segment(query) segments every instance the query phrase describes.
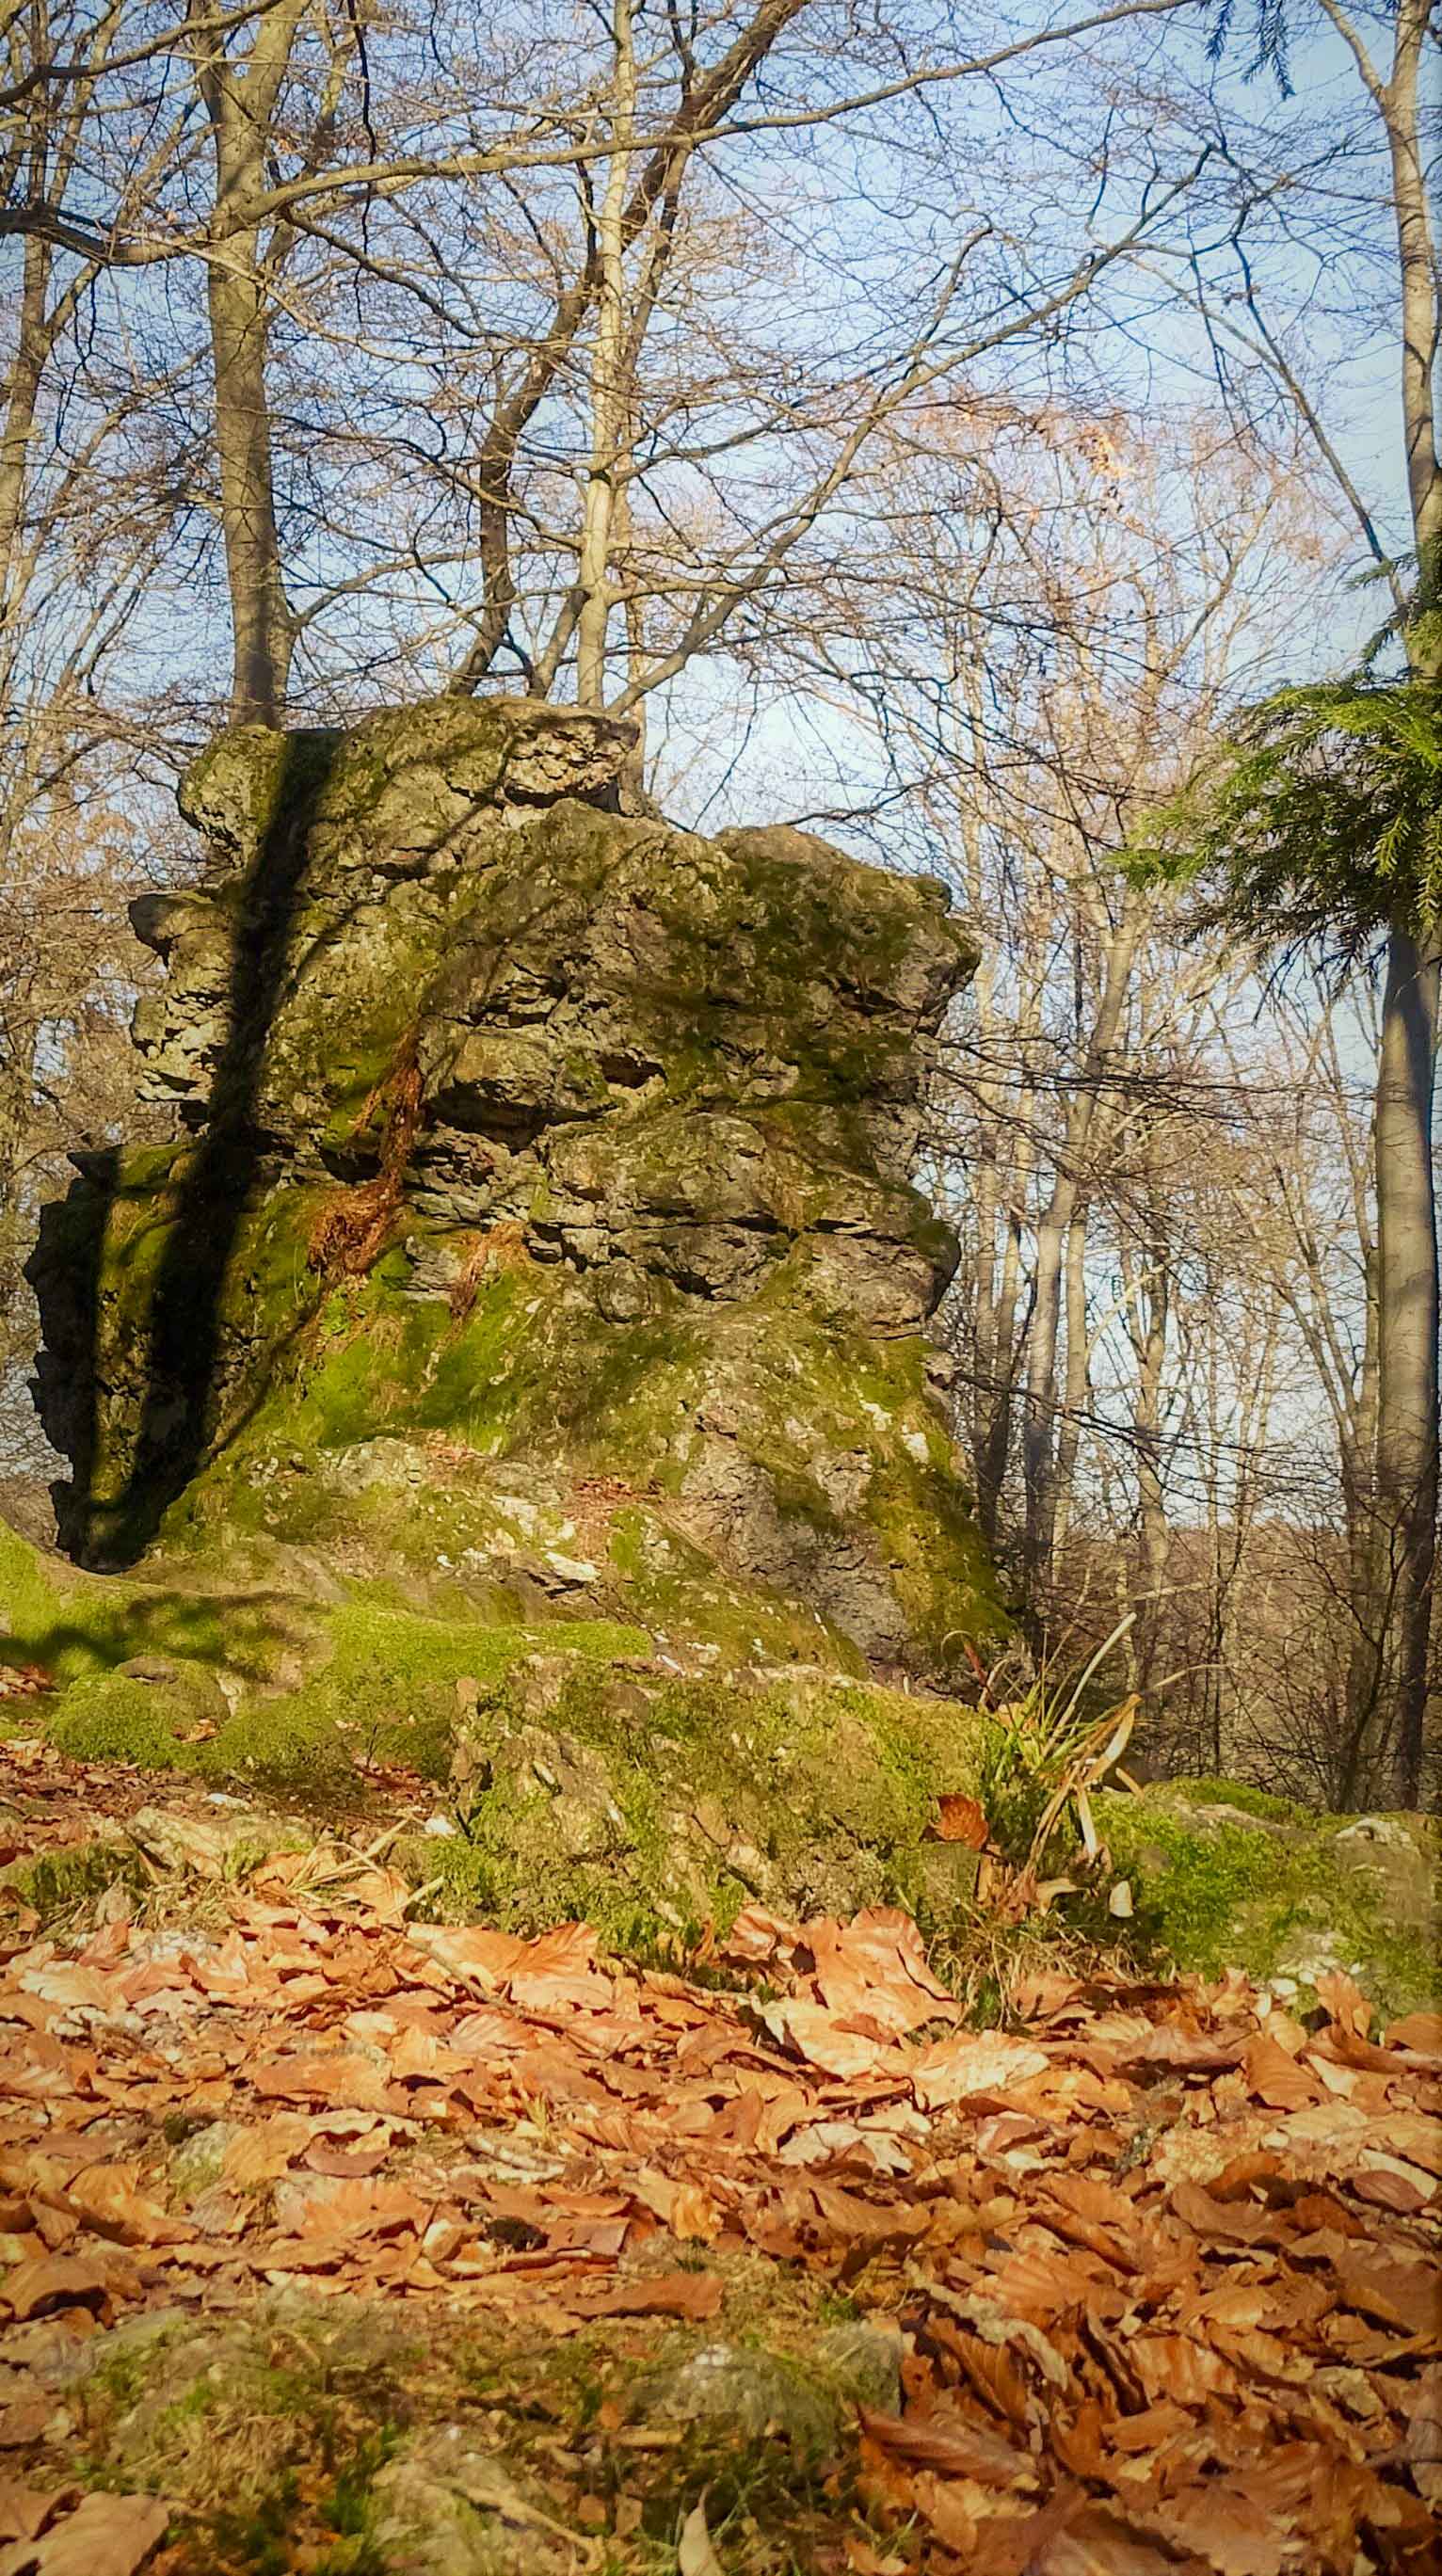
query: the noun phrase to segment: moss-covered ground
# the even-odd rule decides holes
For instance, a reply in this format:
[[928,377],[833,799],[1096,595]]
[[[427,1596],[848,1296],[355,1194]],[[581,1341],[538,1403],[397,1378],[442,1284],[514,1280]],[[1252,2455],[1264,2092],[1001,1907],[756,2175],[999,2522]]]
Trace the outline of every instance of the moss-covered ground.
[[596,2323],[565,2340],[454,2313],[409,2328],[405,2314],[354,2298],[322,2303],[294,2291],[273,2297],[244,2319],[142,2319],[99,2340],[73,2381],[74,2472],[88,2488],[160,2492],[174,2505],[168,2567],[178,2576],[378,2575],[395,2567],[395,2504],[423,2510],[435,2492],[423,2478],[397,2484],[396,2463],[425,2458],[434,2432],[487,2465],[499,2510],[457,2514],[457,2527],[476,2553],[458,2566],[563,2566],[587,2526],[609,2532],[605,2566],[642,2575],[674,2565],[677,2530],[702,2498],[719,2548],[756,2568],[806,2564],[809,2548],[848,2529],[865,2541],[851,2422],[856,2401],[893,2408],[899,2395],[894,2339],[865,2329],[854,2301],[806,2275],[750,2255],[711,2256],[705,2268],[724,2285],[720,2313],[704,2327],[663,2321]]
[[[810,1641],[786,1612],[724,1582],[635,1502],[615,1509],[603,1535],[639,1624],[607,1617],[484,1614],[459,1591],[330,1576],[307,1596],[277,1581],[278,1552],[263,1560],[272,1577],[217,1586],[195,1560],[173,1559],[169,1580],[87,1576],[0,1528],[0,1664],[43,1667],[59,1686],[51,1697],[0,1703],[0,1724],[15,1734],[40,1725],[57,1748],[82,1763],[127,1765],[318,1815],[346,1808],[368,1816],[435,1912],[530,1927],[567,1916],[591,1918],[614,1946],[643,1956],[672,1953],[754,1900],[805,1913],[900,1901],[935,1935],[967,1946],[973,1867],[933,1839],[941,1796],[977,1790],[975,1716],[959,1704],[796,1659]],[[1126,1938],[1135,1955],[1214,1975],[1235,1967],[1308,1996],[1329,1966],[1361,1971],[1385,2003],[1400,2010],[1438,1995],[1437,1828],[1424,1820],[1315,1818],[1240,1784],[1195,1781],[1099,1801],[1114,1874],[1127,1880],[1135,1910],[1123,1934],[1086,1898],[1058,1911]],[[49,1916],[87,1885],[133,1865],[122,1848],[44,1857],[28,1898]],[[396,1819],[383,1784],[394,1774],[415,1784]]]
[[[62,1686],[49,1698],[12,1704],[12,1732],[40,1723],[59,1750],[83,1764],[127,1764],[330,1813],[347,1794],[384,1811],[375,1779],[396,1769],[431,1787],[434,1831],[402,1834],[397,1854],[440,1910],[531,1926],[566,1915],[590,1915],[623,1948],[674,1943],[757,1897],[810,1910],[890,1899],[926,1906],[926,1835],[941,1794],[970,1786],[970,1715],[954,1704],[793,1660],[813,1637],[754,1595],[729,1593],[707,1561],[670,1541],[659,1557],[624,1513],[614,1541],[653,1627],[579,1616],[521,1621],[417,1605],[399,1584],[332,1582],[307,1600],[268,1586],[206,1591],[182,1559],[170,1584],[85,1575],[0,1532],[0,1662],[42,1667]],[[786,1654],[760,1670],[749,1657]]]

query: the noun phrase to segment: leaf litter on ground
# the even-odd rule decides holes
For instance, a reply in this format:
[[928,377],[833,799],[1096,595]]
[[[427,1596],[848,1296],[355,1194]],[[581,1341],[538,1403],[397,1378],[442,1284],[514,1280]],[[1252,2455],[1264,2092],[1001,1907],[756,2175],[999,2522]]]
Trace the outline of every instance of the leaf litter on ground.
[[[1422,2576],[1442,2565],[1442,2269],[1435,2226],[1442,2172],[1442,2017],[1415,2013],[1385,2029],[1348,1977],[1323,1978],[1319,2013],[1299,2021],[1233,1974],[1212,1985],[1034,1971],[1015,1987],[1011,2030],[969,2029],[907,1916],[888,1910],[792,1925],[751,1906],[709,1951],[706,1982],[607,1960],[583,1923],[525,1938],[488,1926],[411,1923],[407,1885],[387,1869],[302,1850],[209,1897],[204,1922],[135,1919],[117,1890],[75,1931],[45,1935],[19,1910],[0,1923],[0,2310],[15,2358],[0,2353],[0,2576],[125,2575],[154,2556],[168,2525],[166,2498],[83,2490],[57,2471],[45,2379],[20,2343],[49,2331],[75,2351],[125,2317],[156,2310],[228,2314],[280,2290],[394,2301],[413,2316],[473,2316],[564,2342],[604,2320],[710,2322],[724,2310],[726,2264],[747,2255],[823,2284],[902,2337],[902,2411],[857,2410],[848,2506],[811,2543],[817,2567],[1022,2576]],[[673,2534],[683,2568],[727,2563],[702,2499]],[[219,2150],[193,2196],[172,2188],[176,2139],[213,2134]]]

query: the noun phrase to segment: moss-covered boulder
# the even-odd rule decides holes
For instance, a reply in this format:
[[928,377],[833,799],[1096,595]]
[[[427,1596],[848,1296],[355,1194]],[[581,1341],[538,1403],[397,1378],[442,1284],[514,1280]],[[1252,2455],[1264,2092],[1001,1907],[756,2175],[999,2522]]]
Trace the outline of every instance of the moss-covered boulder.
[[901,1900],[930,1923],[953,1919],[966,1886],[935,1887],[930,1868],[938,1795],[975,1787],[976,1729],[973,1713],[946,1701],[848,1679],[785,1671],[671,1678],[655,1659],[606,1664],[541,1654],[527,1658],[485,1695],[470,1693],[456,1723],[443,1795],[428,1834],[397,1845],[399,1862],[436,1892],[441,1910],[536,1926],[579,1912],[627,1949],[729,1922],[751,1900],[799,1917]]
[[230,1706],[214,1670],[193,1658],[141,1655],[77,1680],[52,1721],[51,1736],[61,1750],[84,1762],[127,1762],[154,1768],[185,1766],[230,1718]]
[[1189,1779],[1154,1785],[1135,1798],[1109,1793],[1098,1799],[1099,1817],[1116,1869],[1131,1875],[1142,1935],[1156,1938],[1180,1966],[1213,1975],[1240,1968],[1291,2004],[1314,2004],[1318,1977],[1337,1970],[1350,1974],[1389,2012],[1400,2014],[1442,2001],[1442,1828],[1437,1819],[1416,1815],[1321,1816],[1239,1783]]
[[[131,1864],[230,1876],[340,1816],[379,1807],[396,1772],[409,1773],[407,1828],[392,1815],[389,1855],[426,1894],[426,1911],[533,1930],[570,1916],[588,1915],[612,1944],[628,1949],[726,1924],[752,1898],[797,1915],[900,1900],[934,1923],[952,1919],[969,1888],[945,1862],[976,1858],[931,1840],[941,1795],[976,1789],[976,1715],[948,1699],[813,1664],[744,1660],[737,1601],[715,1592],[716,1627],[732,1646],[662,1639],[641,1626],[559,1613],[527,1623],[484,1615],[458,1598],[445,1613],[367,1581],[297,1590],[204,1588],[194,1567],[183,1584],[163,1561],[133,1576],[74,1570],[0,1525],[0,1658],[45,1665],[59,1685],[52,1699],[17,1702],[19,1727],[43,1730],[71,1758],[178,1775],[177,1792],[134,1815],[124,1845]],[[311,1819],[296,1835],[272,1812],[275,1800]],[[179,1651],[199,1633],[216,1638],[209,1661]]]
[[909,1179],[934,1033],[977,953],[939,887],[866,868],[803,833],[756,829],[709,839],[614,811],[628,727],[522,702],[449,700],[369,717],[347,733],[229,732],[186,775],[180,801],[211,853],[195,890],[138,904],[135,926],[168,968],[135,1023],[145,1090],[175,1108],[172,1143],[88,1159],[67,1201],[48,1211],[32,1272],[44,1317],[41,1410],[74,1469],[61,1520],[71,1553],[96,1568],[150,1559],[262,1569],[303,1547],[327,1580],[385,1576],[500,1621],[619,1616],[735,1654],[894,1662],[936,1674],[1002,1622],[937,1393],[945,1368],[924,1335],[957,1249]]
[[[827,2322],[834,2296],[806,2268],[708,2249],[707,2271],[723,2288],[723,2316],[709,2328],[636,2317],[597,2321],[560,2341],[538,2296],[534,2323],[450,2298],[412,2304],[305,2283],[265,2292],[238,2311],[153,2310],[77,2339],[52,2334],[39,2379],[52,2408],[46,2438],[58,2472],[81,2460],[89,2484],[162,2495],[172,2511],[171,2556],[188,2569],[312,2567],[340,2576],[572,2576],[578,2567],[676,2567],[678,2531],[701,2499],[713,2528],[751,2529],[757,2565],[811,2566],[820,2498],[850,2495],[857,2402],[894,2413],[900,2404],[900,2336],[879,2326]],[[202,2206],[229,2124],[219,2122],[179,2149],[172,2164],[172,2207]],[[599,2537],[598,2513],[624,2496],[631,2544]]]

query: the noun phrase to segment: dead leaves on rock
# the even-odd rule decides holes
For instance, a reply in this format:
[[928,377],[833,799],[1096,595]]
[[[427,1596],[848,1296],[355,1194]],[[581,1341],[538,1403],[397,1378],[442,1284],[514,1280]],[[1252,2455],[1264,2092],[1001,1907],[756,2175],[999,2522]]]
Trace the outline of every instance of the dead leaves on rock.
[[[20,1940],[0,1975],[0,2315],[19,2333],[84,2338],[137,2308],[242,2304],[269,2286],[445,2303],[565,2335],[600,2319],[716,2318],[729,2259],[749,2254],[805,2268],[902,2328],[904,2411],[860,2417],[858,2444],[877,2545],[838,2537],[834,2565],[868,2576],[914,2562],[913,2525],[940,2576],[1162,2576],[1425,2576],[1442,2544],[1442,2277],[1436,2250],[1442,2024],[1418,2014],[1381,2033],[1350,1980],[1332,1981],[1320,2029],[1262,2009],[1245,1982],[1118,1985],[1038,1971],[1018,1994],[1020,2029],[973,2032],[931,1972],[914,1925],[890,1910],[796,1926],[750,1908],[712,1955],[735,1991],[607,1967],[585,1925],[526,1940],[488,1928],[407,1925],[401,1884],[373,1867],[336,1880],[290,1855],[247,1890],[224,1891],[205,1931],[149,1931],[117,1917],[80,1943]],[[0,2574],[56,2576],[70,2531],[85,2537],[85,2576],[137,2566],[164,2526],[164,2507],[141,2497],[53,2501],[0,2542]],[[33,2444],[44,2425],[44,2389],[0,2356],[0,2437]],[[182,2192],[165,2133],[209,2124],[215,2152]],[[703,2516],[688,2545],[698,2569],[715,2550]]]
[[944,1793],[937,1801],[937,1815],[930,1837],[944,1842],[957,1843],[979,1852],[986,1849],[990,1841],[990,1828],[984,1809],[975,1799],[960,1793]]

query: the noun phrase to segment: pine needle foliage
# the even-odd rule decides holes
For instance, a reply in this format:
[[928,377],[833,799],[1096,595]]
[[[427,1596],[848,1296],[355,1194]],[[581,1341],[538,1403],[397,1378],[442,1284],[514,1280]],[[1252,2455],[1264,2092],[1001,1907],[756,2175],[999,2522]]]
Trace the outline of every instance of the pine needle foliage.
[[[1242,76],[1249,81],[1265,68],[1272,70],[1281,96],[1291,98],[1294,94],[1289,63],[1289,36],[1285,0],[1257,0],[1253,13],[1255,55]],[[1215,65],[1223,60],[1236,20],[1236,0],[1222,0],[1214,10],[1207,48],[1208,59]]]
[[1151,811],[1132,841],[1128,869],[1141,882],[1197,889],[1197,929],[1226,926],[1264,953],[1312,951],[1345,965],[1369,954],[1389,922],[1399,917],[1418,930],[1442,921],[1442,688],[1429,679],[1382,683],[1363,676],[1284,689],[1250,709],[1177,797]]

